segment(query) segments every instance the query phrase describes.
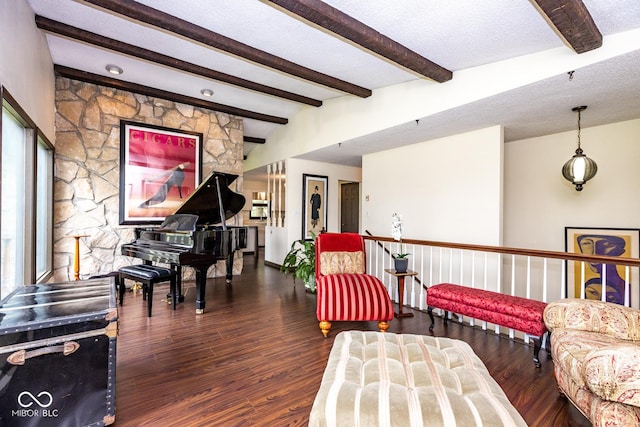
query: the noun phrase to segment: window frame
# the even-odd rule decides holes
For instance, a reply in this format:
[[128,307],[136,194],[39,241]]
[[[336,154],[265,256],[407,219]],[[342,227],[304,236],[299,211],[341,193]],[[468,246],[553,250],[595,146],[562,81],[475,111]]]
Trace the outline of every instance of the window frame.
[[[23,179],[27,193],[24,200],[26,221],[23,230],[24,245],[22,251],[24,261],[22,266],[23,272],[23,280],[26,284],[47,282],[53,275],[53,207],[54,203],[53,186],[53,178],[49,183],[48,188],[46,216],[47,231],[45,240],[47,244],[45,266],[43,273],[36,277],[37,221],[38,184],[37,179],[37,172],[42,167],[38,163],[38,149],[40,145],[51,152],[49,168],[47,172],[53,177],[55,162],[55,147],[48,139],[31,118],[4,86],[0,85],[0,97],[3,109],[5,108],[24,126],[28,133],[25,142],[25,167]],[[0,166],[2,162],[2,130],[3,122],[2,115],[0,115]],[[0,294],[0,300],[7,295]],[[0,196],[0,209],[1,209],[2,198]],[[2,221],[2,214],[0,210],[0,221]]]

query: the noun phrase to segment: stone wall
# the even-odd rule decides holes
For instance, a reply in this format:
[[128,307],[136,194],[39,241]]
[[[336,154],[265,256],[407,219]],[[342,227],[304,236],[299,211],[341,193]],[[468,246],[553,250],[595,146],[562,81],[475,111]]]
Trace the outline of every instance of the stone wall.
[[[136,259],[120,255],[120,245],[135,240],[134,226],[119,226],[119,187],[120,119],[135,122],[203,133],[203,178],[213,170],[239,175],[230,189],[242,195],[243,153],[243,123],[241,118],[183,104],[63,78],[56,78],[54,205],[54,281],[73,280],[75,244],[74,235],[87,235],[80,239],[80,278],[85,279],[92,275],[114,271],[124,265],[141,262]],[[209,276],[225,275],[225,262],[219,262],[209,270]],[[242,256],[238,251],[234,265],[234,274],[238,274],[242,267]],[[227,224],[242,225],[242,215],[237,215]],[[193,277],[192,269],[185,269],[184,273],[187,280]]]

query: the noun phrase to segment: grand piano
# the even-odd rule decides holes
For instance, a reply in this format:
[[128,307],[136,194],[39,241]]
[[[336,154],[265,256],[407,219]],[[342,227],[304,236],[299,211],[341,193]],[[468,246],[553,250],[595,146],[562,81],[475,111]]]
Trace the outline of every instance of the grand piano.
[[181,266],[194,267],[196,280],[196,314],[202,314],[205,307],[205,299],[207,275],[208,268],[219,260],[225,260],[227,269],[226,282],[231,284],[234,252],[246,247],[247,227],[227,226],[224,221],[239,213],[245,204],[244,196],[230,190],[229,186],[238,176],[214,171],[202,182],[185,202],[157,228],[136,229],[136,241],[122,245],[121,251],[123,255],[142,259],[145,264],[159,263],[171,265],[178,275],[178,301],[184,301],[184,297],[181,293]]

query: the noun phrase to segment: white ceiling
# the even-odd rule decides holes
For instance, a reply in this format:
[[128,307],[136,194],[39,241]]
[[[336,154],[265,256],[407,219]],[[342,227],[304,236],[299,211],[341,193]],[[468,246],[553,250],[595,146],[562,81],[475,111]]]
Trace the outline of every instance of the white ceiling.
[[[358,166],[362,154],[498,124],[504,125],[507,141],[574,129],[576,121],[571,106],[590,105],[583,117],[584,127],[640,117],[640,43],[636,51],[577,70],[569,85],[568,75],[562,74],[519,89],[374,134],[333,147],[306,154],[302,158]],[[523,0],[325,0],[325,2],[452,72],[455,80],[456,71],[564,46],[563,42],[531,2]],[[264,0],[138,0],[143,4],[295,63],[371,90],[423,78],[291,14]],[[228,74],[323,101],[346,95],[340,91],[306,81],[209,47],[162,29],[136,21],[81,1],[69,0],[28,0],[36,15]],[[106,64],[116,64],[125,70],[117,79],[222,104],[289,119],[304,105],[191,74],[53,34],[46,34],[54,64],[113,78],[105,69]],[[582,0],[606,41],[607,36],[640,28],[640,5],[637,0]],[[272,131],[282,125],[244,118],[245,136],[267,139]],[[214,96],[206,99],[200,92],[204,87],[213,90]],[[245,142],[245,155],[256,145]]]

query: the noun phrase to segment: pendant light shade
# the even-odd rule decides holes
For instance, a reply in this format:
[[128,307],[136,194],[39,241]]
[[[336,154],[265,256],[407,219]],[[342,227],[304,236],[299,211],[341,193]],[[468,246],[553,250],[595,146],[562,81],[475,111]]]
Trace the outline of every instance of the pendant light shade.
[[586,156],[581,148],[581,143],[580,139],[581,135],[581,112],[588,108],[585,106],[579,106],[571,110],[578,113],[578,147],[575,152],[574,156],[565,163],[562,169],[563,176],[575,186],[577,191],[581,191],[584,184],[595,176],[597,172],[597,165],[595,161]]

